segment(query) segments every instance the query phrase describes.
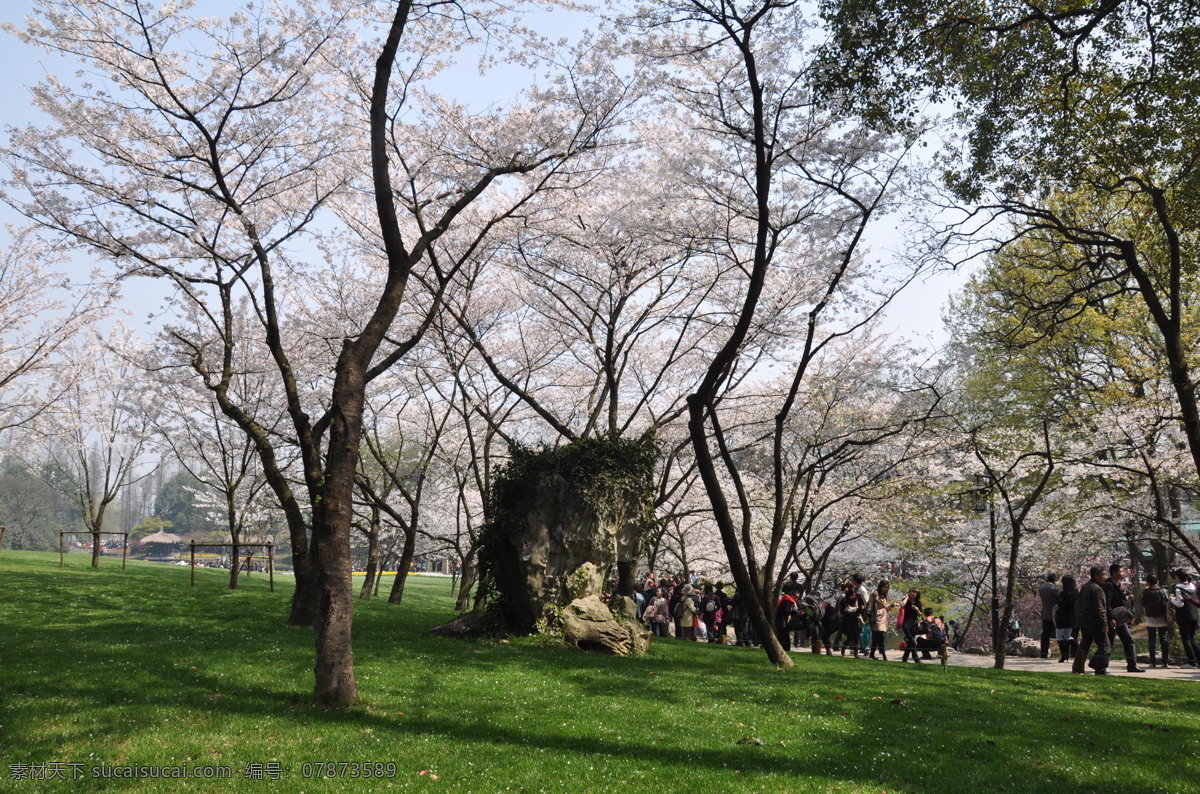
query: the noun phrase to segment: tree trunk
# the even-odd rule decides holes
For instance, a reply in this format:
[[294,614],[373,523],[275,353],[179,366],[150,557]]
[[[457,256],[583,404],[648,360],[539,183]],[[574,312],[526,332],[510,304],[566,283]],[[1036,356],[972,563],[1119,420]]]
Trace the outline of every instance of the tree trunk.
[[360,591],[359,600],[370,600],[375,581],[378,574],[378,543],[377,539],[373,538],[369,541],[368,562],[363,585]]
[[1004,669],[1007,643],[1005,636],[1012,619],[1016,580],[1016,570],[1022,533],[1020,527],[1014,527],[1010,552],[1009,565],[1006,580],[1005,598],[1000,630],[1001,635],[994,651],[994,669]]
[[231,566],[229,589],[237,589],[239,572],[241,567],[239,538],[236,535],[232,537],[233,541],[231,559]]
[[401,603],[408,573],[415,553],[416,525],[404,527],[405,535],[405,541],[402,553],[398,563],[396,576],[387,603],[396,604]]
[[697,460],[697,467],[709,496],[733,577],[744,606],[748,608],[750,621],[771,663],[780,668],[791,667],[795,664],[779,642],[775,632],[772,617],[771,593],[763,591],[753,578],[745,562],[725,495],[715,469],[705,430],[707,409],[697,393],[688,397],[689,415],[689,427]]
[[473,555],[463,560],[461,575],[455,607],[456,611],[462,612],[468,610],[468,603],[470,599],[470,591],[475,582],[475,571],[474,558]]
[[327,706],[340,706],[352,703],[358,698],[354,670],[352,640],[353,601],[349,539],[349,517],[347,513],[344,532],[338,525],[338,506],[331,503],[328,516],[314,523],[315,553],[319,560],[317,581],[319,597],[315,636],[316,655],[314,695],[317,701]]
[[359,600],[370,600],[374,584],[378,575],[379,567],[380,541],[380,512],[378,506],[373,506],[371,513],[371,519],[367,534],[368,544],[368,563],[363,585],[359,595]]
[[100,544],[100,539],[101,537],[99,531],[93,531],[92,534],[93,543],[91,563],[91,567],[95,568],[99,568]]
[[317,701],[327,706],[342,706],[355,702],[358,697],[354,669],[352,641],[353,605],[352,562],[350,544],[353,516],[353,498],[362,426],[362,410],[365,398],[365,377],[350,355],[351,342],[346,342],[338,364],[330,409],[334,418],[330,425],[324,471],[325,479],[313,513],[313,560],[316,571],[317,607],[315,626],[316,661],[314,695]]
[[236,505],[234,499],[234,494],[230,489],[226,489],[225,495],[226,501],[226,515],[232,543],[232,558],[229,589],[233,590],[237,589],[239,571],[240,567],[239,553],[240,549],[240,529],[236,520]]
[[482,576],[478,578],[473,604],[472,611],[481,612],[486,609],[486,592],[488,588],[488,579]]

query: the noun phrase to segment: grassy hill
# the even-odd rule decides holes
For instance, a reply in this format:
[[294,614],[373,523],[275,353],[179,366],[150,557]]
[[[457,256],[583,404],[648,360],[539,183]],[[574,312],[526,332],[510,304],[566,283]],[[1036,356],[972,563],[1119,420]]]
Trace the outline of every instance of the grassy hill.
[[[425,630],[452,617],[450,583],[445,579],[411,577],[403,606],[360,601],[355,624],[356,667],[362,702],[349,710],[327,711],[311,704],[312,631],[284,626],[291,582],[268,593],[265,575],[243,580],[239,591],[229,591],[224,571],[197,571],[197,587],[188,587],[188,568],[104,559],[97,571],[78,553],[59,571],[57,555],[4,551],[0,561],[0,791],[125,790],[144,791],[313,791],[738,792],[1200,791],[1199,687],[1191,682],[1081,677],[863,662],[798,654],[794,670],[775,671],[759,651],[661,640],[645,658],[601,658],[527,639],[506,643],[431,638]],[[229,779],[168,778],[183,771]]]

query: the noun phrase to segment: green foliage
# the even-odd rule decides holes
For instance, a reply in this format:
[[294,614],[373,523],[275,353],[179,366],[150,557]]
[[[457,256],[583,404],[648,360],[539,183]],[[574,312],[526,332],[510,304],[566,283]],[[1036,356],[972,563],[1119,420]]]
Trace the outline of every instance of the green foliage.
[[1167,0],[1147,4],[1119,2],[1088,5],[1062,0],[1036,4],[1002,4],[973,0],[822,0],[821,6],[833,32],[818,73],[828,95],[845,97],[880,120],[905,121],[917,113],[923,97],[954,103],[967,130],[968,162],[951,174],[950,184],[963,197],[976,198],[987,183],[999,182],[1008,194],[1032,194],[1043,185],[1075,186],[1138,174],[1162,185],[1191,168],[1196,155],[1200,82],[1200,6],[1196,0]]
[[157,517],[170,523],[175,533],[182,535],[187,535],[211,530],[215,527],[205,514],[204,510],[196,505],[195,497],[197,492],[208,489],[188,472],[182,469],[164,482],[157,495],[155,505],[155,513]]
[[[0,670],[0,790],[61,793],[71,783],[11,781],[10,765],[62,761],[97,766],[227,765],[236,773],[229,781],[88,779],[74,785],[88,791],[308,791],[626,791],[662,788],[662,781],[683,780],[696,791],[832,792],[1093,791],[1113,788],[1142,792],[1185,790],[1200,776],[1200,758],[1189,751],[1200,691],[1191,681],[1136,680],[856,661],[797,653],[794,670],[775,671],[752,649],[658,640],[646,656],[622,659],[586,654],[532,637],[505,642],[470,642],[429,636],[427,628],[452,618],[453,595],[445,580],[410,576],[403,609],[378,601],[356,603],[355,663],[364,702],[345,710],[326,710],[311,704],[312,635],[284,625],[288,588],[269,594],[264,577],[253,576],[232,592],[222,571],[197,571],[197,588],[188,587],[188,569],[130,561],[129,568],[88,569],[86,559],[70,559],[60,572],[56,555],[0,552]],[[303,765],[321,762],[395,763],[394,776],[379,780],[302,777]],[[279,763],[282,781],[251,780],[243,773],[248,763]]]
[[173,528],[173,523],[158,516],[151,516],[130,529],[130,541],[140,540],[161,530],[168,530]]
[[83,529],[77,508],[63,493],[53,488],[22,464],[13,463],[0,476],[0,523],[7,526],[4,542],[4,548],[35,551],[56,551],[59,546],[59,532]]
[[598,515],[610,520],[643,522],[648,527],[653,519],[654,469],[659,453],[654,436],[648,433],[633,441],[608,434],[580,440],[564,446],[532,449],[516,445],[510,446],[510,460],[495,472],[487,504],[487,522],[481,534],[479,555],[480,569],[486,583],[488,607],[509,630],[523,634],[534,632],[539,615],[528,614],[511,595],[525,587],[510,539],[524,530],[529,508],[529,499],[550,477],[561,477],[570,493]]

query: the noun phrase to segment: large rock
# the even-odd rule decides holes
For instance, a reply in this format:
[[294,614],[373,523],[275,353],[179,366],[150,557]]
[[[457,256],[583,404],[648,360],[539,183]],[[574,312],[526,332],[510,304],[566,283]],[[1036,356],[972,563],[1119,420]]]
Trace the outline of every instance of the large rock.
[[644,653],[650,646],[650,631],[636,619],[636,606],[629,598],[620,598],[614,603],[615,613],[596,594],[571,601],[562,611],[561,618],[564,641],[581,649],[624,656]]
[[1029,637],[1017,637],[1009,642],[1007,646],[1007,654],[1012,656],[1035,657],[1040,656],[1040,640]]
[[615,567],[632,569],[638,557],[642,533],[647,521],[644,509],[632,494],[626,504],[619,504],[602,516],[582,502],[561,475],[554,474],[543,478],[525,497],[519,511],[524,517],[521,528],[509,539],[519,580],[524,582],[523,592],[510,594],[522,602],[514,605],[518,624],[530,625],[553,610],[573,600],[603,594],[606,572]]

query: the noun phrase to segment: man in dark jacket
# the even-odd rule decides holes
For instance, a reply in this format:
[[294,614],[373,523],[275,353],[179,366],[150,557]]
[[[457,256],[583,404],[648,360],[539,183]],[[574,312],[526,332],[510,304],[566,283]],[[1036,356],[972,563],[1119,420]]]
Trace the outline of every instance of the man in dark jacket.
[[1041,658],[1049,658],[1049,652],[1050,642],[1055,634],[1054,609],[1058,601],[1061,591],[1057,584],[1058,577],[1054,574],[1047,574],[1045,581],[1037,591],[1041,602],[1041,615],[1042,625],[1040,653]]
[[1111,651],[1111,645],[1108,638],[1109,622],[1106,594],[1103,585],[1107,575],[1103,566],[1092,566],[1089,571],[1090,579],[1081,589],[1077,601],[1077,616],[1081,631],[1081,637],[1079,647],[1073,663],[1073,672],[1081,675],[1085,674],[1084,666],[1092,643],[1096,643],[1096,651],[1089,664],[1095,671],[1095,675],[1109,675],[1107,668]]
[[1137,666],[1137,657],[1136,646],[1130,630],[1129,620],[1119,624],[1113,613],[1119,606],[1128,610],[1128,600],[1121,584],[1123,577],[1123,568],[1115,563],[1110,566],[1108,578],[1104,585],[1109,622],[1109,643],[1115,647],[1115,639],[1120,638],[1126,660],[1128,672],[1141,673],[1145,671]]

